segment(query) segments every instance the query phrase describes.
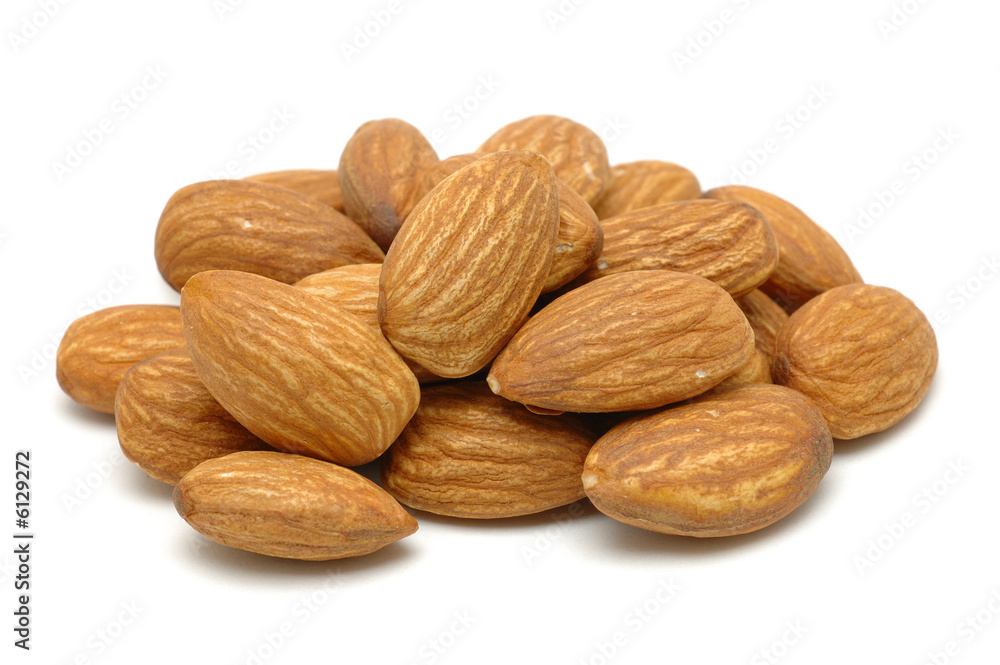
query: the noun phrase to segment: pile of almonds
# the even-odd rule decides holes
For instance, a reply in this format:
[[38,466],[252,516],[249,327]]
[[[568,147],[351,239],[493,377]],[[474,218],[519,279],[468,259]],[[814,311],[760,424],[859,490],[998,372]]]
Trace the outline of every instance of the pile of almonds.
[[[660,533],[705,537],[741,534],[760,529],[789,514],[812,494],[831,465],[834,442],[888,429],[913,410],[929,388],[937,363],[936,339],[927,320],[911,301],[890,288],[866,285],[840,245],[800,210],[772,194],[732,185],[704,192],[693,173],[675,164],[648,160],[610,167],[605,146],[594,132],[565,117],[535,116],[504,126],[474,153],[441,160],[417,128],[395,119],[366,122],[349,140],[336,171],[286,171],[186,186],[168,200],[156,231],[155,254],[160,273],[181,295],[181,306],[121,306],[92,313],[71,324],[58,351],[58,381],[81,405],[114,414],[124,455],[154,478],[173,485],[176,509],[193,528],[221,544],[275,556],[319,561],[368,553],[415,532],[418,524],[403,507],[471,519],[515,517],[552,509],[586,498],[613,519]],[[349,469],[380,458],[382,487]]]

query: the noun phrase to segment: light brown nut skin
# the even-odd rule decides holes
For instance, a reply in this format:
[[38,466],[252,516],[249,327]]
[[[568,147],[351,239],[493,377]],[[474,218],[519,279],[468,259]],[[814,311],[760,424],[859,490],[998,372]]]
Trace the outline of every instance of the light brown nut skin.
[[362,125],[347,143],[342,154],[338,171],[347,216],[356,222],[378,245],[383,251],[387,251],[403,223],[416,205],[429,190],[423,174],[438,161],[438,156],[431,145],[417,128],[399,119],[382,119],[368,122]]
[[934,331],[923,313],[907,298],[891,288],[858,284],[835,288],[812,300],[791,316],[779,334],[772,369],[773,382],[795,389],[810,398],[822,412],[835,438],[850,439],[885,430],[900,421],[918,405],[928,391],[937,366],[938,352]]
[[133,366],[126,374],[118,389],[115,405],[115,416],[119,443],[125,456],[153,478],[175,486],[182,476],[202,462],[236,452],[251,450],[271,450],[268,446],[236,421],[218,402],[199,379],[186,348],[160,354]]
[[703,393],[734,373],[749,359],[754,349],[753,331],[730,295],[713,283],[695,275],[666,271],[638,271],[609,276],[571,291],[535,315],[517,334],[494,362],[487,380],[494,392],[510,400],[552,410],[582,413],[639,410],[659,407]]
[[832,463],[833,441],[821,414],[806,397],[780,386],[758,385],[700,398],[691,403],[639,417],[616,426],[596,443],[587,459],[583,479],[588,496],[599,510],[619,521],[658,533],[701,537],[719,537],[751,532],[772,524],[794,510],[813,493]]
[[776,342],[780,330],[789,317],[782,307],[760,290],[754,290],[737,299],[737,303],[746,316],[754,331],[757,347],[766,354],[770,362],[774,355]]
[[174,490],[173,499],[178,513],[198,532],[219,544],[269,556],[301,560],[324,561],[368,554],[415,532],[418,524],[397,502],[374,483],[353,471],[322,461],[284,453],[260,451],[236,453],[204,462],[183,477]]
[[584,281],[592,281],[608,275],[635,270],[670,270],[695,274],[715,282],[736,298],[763,284],[770,277],[778,263],[777,243],[769,225],[761,214],[749,205],[708,200],[695,200],[642,208],[603,221],[604,249],[598,260],[584,274]]
[[572,503],[584,497],[581,475],[584,461],[596,435],[578,415],[542,416],[529,413],[522,406],[497,396],[483,382],[464,382],[425,388],[418,411],[382,460],[382,484],[389,493],[405,505],[441,515],[480,519],[504,518],[531,514]]
[[383,254],[371,239],[347,217],[317,200],[279,186],[244,180],[219,180],[199,183],[183,188],[174,194],[165,206],[156,231],[155,252],[158,268],[168,283],[179,291],[193,274],[207,270],[236,270],[255,273],[289,284],[308,275],[345,264],[381,262]]
[[771,384],[771,359],[758,345],[749,360],[745,363],[731,375],[710,390],[705,394],[718,394],[749,385],[760,384]]
[[751,187],[734,185],[714,189],[704,194],[707,199],[748,203],[762,213],[773,229],[779,247],[779,263],[772,277],[760,288],[790,313],[814,297],[834,287],[863,281],[847,254],[831,235],[795,206],[772,194]]
[[615,165],[612,169],[612,181],[610,186],[593,209],[602,221],[641,208],[700,198],[702,194],[702,188],[696,176],[689,170],[676,164],[653,160],[646,160]]
[[58,348],[56,359],[56,376],[61,389],[79,403],[94,410],[110,414],[114,413],[116,392],[123,377],[133,365],[167,350],[184,348],[185,343],[181,325],[180,309],[173,306],[149,305],[126,305],[99,310],[78,319],[69,326]]
[[449,176],[419,203],[404,225],[388,253],[381,273],[378,312],[382,333],[402,355],[441,377],[456,378],[470,375],[488,364],[527,318],[549,274],[559,221],[556,181],[550,166],[540,155],[527,151],[510,151],[487,156]]
[[477,152],[484,153],[524,149],[540,153],[549,161],[557,177],[577,192],[591,205],[597,202],[611,183],[612,176],[606,148],[599,136],[584,125],[563,117],[551,115],[536,115],[508,124],[499,130],[482,144]]
[[247,180],[284,187],[319,201],[342,213],[346,212],[337,170],[295,169],[262,173],[249,176],[244,179]]
[[358,318],[326,300],[295,287],[247,273],[211,270],[194,276],[182,290],[181,307],[184,330],[195,369],[209,391],[238,422],[275,448],[351,466],[373,461],[390,445],[414,412],[419,400],[419,383],[386,341]]

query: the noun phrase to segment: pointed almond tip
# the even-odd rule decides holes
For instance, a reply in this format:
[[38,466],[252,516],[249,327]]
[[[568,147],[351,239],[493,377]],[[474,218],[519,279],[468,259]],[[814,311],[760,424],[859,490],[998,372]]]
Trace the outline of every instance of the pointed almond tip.
[[500,382],[491,374],[487,377],[486,381],[493,393],[499,395],[502,389]]

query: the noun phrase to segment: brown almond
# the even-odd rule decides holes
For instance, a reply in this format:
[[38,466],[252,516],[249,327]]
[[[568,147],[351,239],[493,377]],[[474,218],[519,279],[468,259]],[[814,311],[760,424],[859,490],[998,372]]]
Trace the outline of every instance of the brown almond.
[[766,354],[770,361],[774,356],[776,340],[781,328],[788,319],[788,314],[767,295],[758,289],[752,291],[737,299],[737,303],[746,316],[754,331],[757,347]]
[[707,392],[707,394],[717,394],[749,385],[760,384],[771,384],[771,358],[758,345],[748,360],[732,374]]
[[702,191],[701,186],[696,176],[689,170],[676,164],[653,160],[647,160],[615,165],[612,169],[612,183],[593,209],[601,220],[615,217],[642,208],[701,198]]
[[262,173],[249,176],[244,179],[252,181],[284,187],[319,201],[335,209],[339,212],[344,213],[345,209],[337,170],[295,169]]

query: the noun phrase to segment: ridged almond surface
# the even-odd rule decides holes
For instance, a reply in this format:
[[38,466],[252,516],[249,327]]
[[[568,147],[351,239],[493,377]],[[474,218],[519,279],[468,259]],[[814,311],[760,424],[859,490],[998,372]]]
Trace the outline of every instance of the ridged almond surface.
[[598,201],[611,182],[612,177],[606,147],[598,135],[583,125],[567,118],[553,115],[536,115],[506,125],[484,142],[477,152],[488,153],[510,150],[531,150],[544,156],[550,163],[557,177],[577,192],[591,205]]
[[850,439],[887,429],[915,409],[929,389],[937,366],[938,352],[934,331],[925,316],[908,298],[890,288],[858,284],[835,288],[813,299],[790,317],[778,336],[772,370],[774,382],[795,389],[810,398],[819,407],[836,439]]
[[707,392],[706,394],[718,394],[749,385],[760,384],[771,384],[771,358],[758,345],[748,360],[735,372]]
[[119,443],[125,456],[153,478],[174,485],[189,471],[202,462],[239,451],[271,449],[266,444],[237,422],[212,396],[197,375],[187,349],[159,354],[134,366],[127,372],[118,389],[115,405],[115,415]]
[[279,450],[316,457],[349,466],[363,464],[376,458],[389,446],[415,411],[419,398],[419,383],[387,342],[360,319],[327,300],[304,290],[251,274],[229,271],[210,271],[193,276],[182,292],[181,309],[185,335],[196,371],[212,395],[246,428]]
[[339,212],[344,213],[345,209],[337,170],[295,169],[255,174],[244,179],[248,180],[284,187],[319,201],[335,209]]
[[615,165],[612,169],[612,181],[610,186],[594,207],[599,219],[604,220],[641,208],[700,198],[702,193],[701,186],[696,176],[689,170],[676,164],[653,160],[646,160]]
[[56,374],[59,385],[75,401],[94,410],[110,414],[114,413],[116,392],[123,377],[133,365],[165,351],[173,349],[183,349],[185,345],[179,308],[172,306],[150,305],[126,305],[99,310],[78,319],[69,326],[58,348],[56,359]]
[[339,174],[346,214],[360,226],[386,252],[401,227],[412,210],[429,189],[425,187],[424,172],[438,161],[438,156],[431,145],[417,128],[399,119],[384,119],[366,122],[355,133],[344,148],[339,165]]
[[616,274],[585,285],[556,299],[521,328],[493,364],[487,380],[492,390],[505,398],[541,408],[572,412],[601,412],[649,409],[680,401],[705,392],[739,369],[755,350],[752,328],[729,294],[705,278],[683,273],[650,270]]
[[178,513],[198,532],[219,544],[274,557],[318,561],[337,559],[368,554],[415,532],[418,524],[396,501],[374,483],[353,471],[322,461],[285,453],[260,451],[236,453],[204,462],[182,478],[174,490],[173,499]]
[[584,497],[581,475],[588,451],[597,437],[578,415],[542,416],[529,413],[520,405],[494,395],[483,382],[464,382],[425,388],[418,411],[382,460],[382,484],[389,493],[405,505],[438,514],[466,518],[501,518],[532,514],[574,502]]
[[588,282],[612,274],[637,270],[668,270],[696,274],[718,284],[732,295],[738,297],[754,289],[765,282],[778,264],[778,251],[774,235],[764,217],[752,207],[744,204],[704,200],[696,200],[642,208],[602,221],[605,239],[602,254],[583,276]]
[[777,337],[782,327],[789,317],[782,307],[767,295],[758,289],[752,291],[737,299],[737,303],[746,316],[754,331],[756,344],[767,356],[769,360],[773,359]]
[[583,480],[588,496],[598,509],[619,521],[659,533],[704,537],[728,536],[751,532],[774,523],[798,507],[814,492],[831,464],[833,449],[832,437],[818,409],[802,395],[786,388],[768,385],[747,387],[718,395],[702,397],[696,401],[619,424],[597,442],[587,458]]
[[861,283],[862,279],[847,254],[831,235],[795,206],[772,194],[751,187],[734,185],[713,189],[705,194],[705,198],[749,204],[762,213],[772,227],[779,249],[779,263],[772,276],[760,289],[773,298],[790,313],[815,296],[832,288],[851,283]]
[[388,253],[381,273],[378,312],[383,334],[402,355],[441,376],[455,378],[470,375],[489,363],[527,318],[548,276],[559,223],[558,198],[553,170],[540,155],[527,151],[509,151],[486,156],[445,179],[421,201],[407,220]]
[[207,270],[236,270],[254,273],[289,284],[308,275],[345,264],[381,262],[383,253],[358,226],[331,207],[300,193],[279,186],[244,180],[220,180],[199,183],[183,188],[174,194],[165,207],[156,230],[155,253],[159,270],[169,284],[179,291],[192,275]]

